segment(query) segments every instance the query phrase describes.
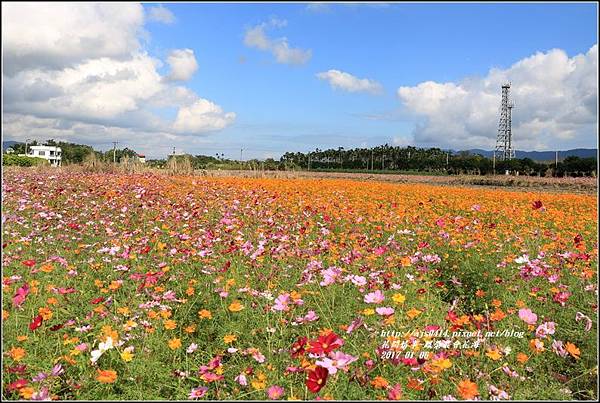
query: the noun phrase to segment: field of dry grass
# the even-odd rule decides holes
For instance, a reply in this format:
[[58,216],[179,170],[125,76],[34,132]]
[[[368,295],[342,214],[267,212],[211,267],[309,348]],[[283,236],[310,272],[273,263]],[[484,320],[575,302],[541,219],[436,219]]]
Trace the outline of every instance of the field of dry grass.
[[499,188],[515,188],[515,190],[542,190],[550,192],[561,192],[591,194],[597,193],[598,185],[597,178],[555,178],[499,175],[491,176],[462,175],[458,176],[442,176],[390,174],[342,173],[338,172],[276,171],[245,171],[223,170],[221,171],[196,171],[208,176],[264,177],[285,178],[326,178],[349,179],[360,181],[376,181],[398,183],[426,183],[434,185],[451,186],[465,186]]

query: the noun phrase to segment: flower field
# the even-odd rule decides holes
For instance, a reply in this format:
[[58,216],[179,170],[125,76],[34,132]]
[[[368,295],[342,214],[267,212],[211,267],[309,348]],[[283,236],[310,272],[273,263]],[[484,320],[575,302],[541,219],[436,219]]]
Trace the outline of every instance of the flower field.
[[12,170],[4,173],[2,194],[3,252],[2,324],[3,336],[2,398],[11,399],[385,399],[597,399],[597,196],[367,182],[333,179],[265,179],[230,177],[170,177],[151,174],[127,175]]

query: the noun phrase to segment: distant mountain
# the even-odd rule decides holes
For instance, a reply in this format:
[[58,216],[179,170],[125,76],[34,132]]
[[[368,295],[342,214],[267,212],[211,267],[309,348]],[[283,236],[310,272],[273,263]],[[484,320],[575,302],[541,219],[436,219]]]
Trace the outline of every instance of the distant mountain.
[[16,141],[3,141],[2,144],[2,150],[4,151],[8,148],[13,146],[14,145],[20,143]]
[[[515,157],[520,159],[525,158],[529,158],[535,161],[553,161],[555,158],[555,151],[524,151],[516,150]],[[591,149],[577,148],[579,149],[574,149],[562,151],[558,150],[559,156],[559,160],[562,160],[567,157],[574,156],[582,158],[597,157],[597,149]],[[479,154],[489,158],[493,157],[493,151],[478,149],[470,149],[465,151],[467,151],[473,154]]]

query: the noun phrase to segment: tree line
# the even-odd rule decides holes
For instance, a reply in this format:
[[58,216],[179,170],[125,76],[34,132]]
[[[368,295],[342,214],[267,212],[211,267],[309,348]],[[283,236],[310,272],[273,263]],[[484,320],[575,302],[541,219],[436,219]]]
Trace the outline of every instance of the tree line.
[[[206,155],[170,155],[165,159],[150,159],[146,161],[147,167],[164,168],[170,158],[187,158],[194,169],[293,170],[383,172],[417,172],[447,175],[470,174],[483,175],[508,173],[533,176],[595,176],[597,172],[597,159],[571,156],[556,163],[552,161],[535,161],[529,158],[515,159],[504,161],[494,160],[479,154],[474,154],[467,151],[455,152],[435,148],[401,147],[386,144],[370,148],[360,148],[346,149],[342,147],[323,150],[318,148],[310,152],[286,152],[277,160],[270,158],[263,160],[255,159],[244,161],[225,158],[224,154]],[[125,157],[133,158],[138,155],[135,150],[127,148],[112,150],[102,152],[94,150],[91,146],[61,141],[48,140],[43,144],[61,147],[63,164],[80,164],[92,153],[100,160],[105,162],[120,161]],[[17,155],[25,153],[25,143],[17,143],[11,147]],[[37,140],[28,145],[38,145]]]

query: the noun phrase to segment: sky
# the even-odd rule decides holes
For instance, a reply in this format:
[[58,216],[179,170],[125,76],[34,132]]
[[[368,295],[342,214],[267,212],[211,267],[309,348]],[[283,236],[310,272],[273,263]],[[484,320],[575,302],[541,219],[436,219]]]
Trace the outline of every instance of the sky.
[[502,84],[510,81],[513,110],[513,145],[520,150],[564,150],[574,148],[597,148],[598,124],[597,3],[377,3],[73,3],[2,3],[2,8],[2,132],[4,140],[51,139],[87,144],[99,149],[128,147],[151,158],[163,158],[171,152],[209,155],[222,154],[228,158],[279,158],[285,151],[304,152],[320,149],[366,147],[384,144],[461,150],[475,148],[494,149],[496,140]]

